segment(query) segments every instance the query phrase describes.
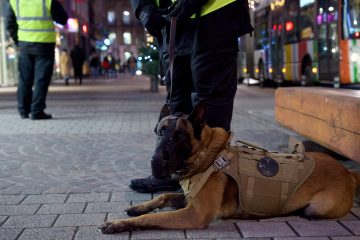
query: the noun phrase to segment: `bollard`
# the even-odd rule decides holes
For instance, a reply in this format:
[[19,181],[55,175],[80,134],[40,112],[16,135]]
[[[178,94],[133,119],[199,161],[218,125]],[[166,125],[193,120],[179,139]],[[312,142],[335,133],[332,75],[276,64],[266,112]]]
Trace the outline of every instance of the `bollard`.
[[334,81],[333,86],[335,88],[340,88],[340,80],[339,76],[335,76],[337,77],[334,77]]
[[151,76],[150,82],[151,86],[150,86],[152,94],[153,93],[157,93],[158,91],[158,77],[156,76]]

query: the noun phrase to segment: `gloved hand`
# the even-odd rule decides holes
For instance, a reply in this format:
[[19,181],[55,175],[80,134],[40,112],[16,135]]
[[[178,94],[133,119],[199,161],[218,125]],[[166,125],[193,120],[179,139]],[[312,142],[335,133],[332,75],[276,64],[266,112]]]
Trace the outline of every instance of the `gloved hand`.
[[202,5],[206,3],[209,0],[177,0],[177,3],[176,3],[174,8],[170,14],[170,16],[175,16],[180,21],[190,18],[191,16],[201,10]]
[[140,13],[139,15],[139,19],[143,26],[147,29],[150,34],[156,37],[160,36],[161,34],[161,30],[165,25],[167,21],[166,20],[159,12],[156,7],[151,5],[147,5],[142,8]]

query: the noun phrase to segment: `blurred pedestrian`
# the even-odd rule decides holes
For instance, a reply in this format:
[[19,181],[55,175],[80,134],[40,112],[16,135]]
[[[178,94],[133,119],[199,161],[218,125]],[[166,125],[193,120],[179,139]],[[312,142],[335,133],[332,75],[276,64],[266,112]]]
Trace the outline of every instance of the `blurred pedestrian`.
[[135,76],[137,67],[137,60],[132,53],[131,55],[128,59],[127,64],[128,64],[129,72],[130,73],[132,78]]
[[108,76],[110,67],[110,64],[108,59],[107,56],[105,57],[104,58],[101,65],[102,65],[103,73],[105,76]]
[[69,54],[68,54],[66,49],[63,49],[60,55],[60,72],[65,81],[65,85],[67,86],[69,85],[70,73],[70,58]]
[[53,71],[54,65],[56,34],[54,21],[62,25],[66,24],[68,17],[66,12],[61,4],[58,0],[28,1],[30,0],[9,0],[6,12],[6,25],[10,35],[18,47],[19,51],[19,81],[17,91],[18,111],[22,119],[28,118],[31,112],[31,120],[51,119],[52,115],[44,112],[46,105],[46,98]]
[[89,65],[90,65],[91,75],[93,77],[98,77],[99,75],[100,60],[98,54],[95,52],[93,52],[91,57]]
[[[83,66],[85,59],[85,54],[83,49],[80,45],[80,43],[79,39],[76,39],[76,43],[74,47],[71,52],[71,58],[74,71],[74,75],[75,83],[76,84],[82,85],[83,75]],[[79,84],[78,82],[79,79]]]

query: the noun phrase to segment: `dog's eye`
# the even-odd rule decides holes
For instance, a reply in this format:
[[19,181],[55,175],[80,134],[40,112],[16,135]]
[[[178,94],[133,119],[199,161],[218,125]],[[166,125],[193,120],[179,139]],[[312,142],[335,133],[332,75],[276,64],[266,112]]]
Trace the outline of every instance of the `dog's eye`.
[[161,128],[157,133],[157,135],[161,137],[162,135],[163,137],[164,133],[165,129],[163,128]]

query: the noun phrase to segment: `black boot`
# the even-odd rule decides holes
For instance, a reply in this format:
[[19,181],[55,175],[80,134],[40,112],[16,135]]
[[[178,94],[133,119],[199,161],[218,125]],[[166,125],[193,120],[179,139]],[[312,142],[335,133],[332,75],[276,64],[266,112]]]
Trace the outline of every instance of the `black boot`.
[[130,183],[129,187],[135,191],[143,193],[151,193],[161,191],[176,191],[180,189],[180,186],[177,180],[174,180],[170,178],[166,178],[158,179],[153,176],[148,176],[150,177],[144,178],[134,179],[130,181]]

